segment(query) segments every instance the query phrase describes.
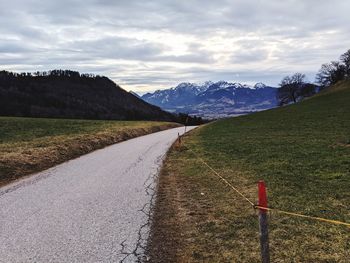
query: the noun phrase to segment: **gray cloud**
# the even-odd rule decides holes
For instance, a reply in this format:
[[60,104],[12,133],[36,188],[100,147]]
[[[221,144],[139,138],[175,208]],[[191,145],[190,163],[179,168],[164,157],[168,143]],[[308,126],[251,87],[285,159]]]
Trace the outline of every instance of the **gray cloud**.
[[337,59],[339,55],[350,48],[349,14],[350,3],[342,0],[313,0],[307,1],[297,0],[273,1],[251,0],[207,0],[179,1],[167,0],[149,1],[127,0],[63,0],[59,1],[19,0],[6,1],[0,0],[0,65],[1,69],[34,71],[56,68],[65,68],[107,75],[127,88],[149,90],[170,86],[182,81],[229,80],[247,82],[263,81],[275,86],[284,75],[298,70],[308,74],[310,81],[322,63]]

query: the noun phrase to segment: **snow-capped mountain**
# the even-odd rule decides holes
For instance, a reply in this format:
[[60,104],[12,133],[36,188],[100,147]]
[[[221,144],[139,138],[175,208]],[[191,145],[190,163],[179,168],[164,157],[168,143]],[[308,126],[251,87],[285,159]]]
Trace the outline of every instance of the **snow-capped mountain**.
[[275,107],[277,105],[276,94],[277,89],[266,85],[262,83],[258,83],[253,86],[245,85],[238,83],[230,83],[225,81],[213,82],[208,81],[201,85],[190,83],[182,83],[173,88],[162,90],[158,90],[153,93],[148,93],[140,97],[147,102],[158,106],[166,110],[173,112],[181,112],[201,116],[208,118],[214,118],[230,116],[263,110]]

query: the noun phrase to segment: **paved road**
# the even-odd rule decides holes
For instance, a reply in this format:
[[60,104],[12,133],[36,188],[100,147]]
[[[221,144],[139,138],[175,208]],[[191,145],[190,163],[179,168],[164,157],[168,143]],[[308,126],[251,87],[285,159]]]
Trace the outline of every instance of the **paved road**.
[[150,206],[154,197],[155,178],[165,153],[177,137],[178,132],[183,133],[184,128],[177,128],[140,137],[124,142],[110,146],[57,166],[14,184],[0,189],[0,262],[124,262],[135,262],[142,256],[143,250],[148,234],[149,227],[148,223]]

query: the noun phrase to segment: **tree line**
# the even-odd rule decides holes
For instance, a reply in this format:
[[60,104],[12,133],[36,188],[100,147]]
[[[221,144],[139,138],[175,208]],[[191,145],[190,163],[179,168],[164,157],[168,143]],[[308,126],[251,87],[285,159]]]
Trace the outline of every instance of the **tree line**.
[[178,122],[187,126],[193,126],[203,124],[209,122],[209,120],[202,119],[202,117],[194,116],[188,115],[190,114],[178,113],[177,116]]
[[350,48],[348,51],[341,55],[339,61],[331,61],[330,63],[326,63],[321,66],[321,68],[316,76],[315,84],[308,82],[305,75],[301,73],[296,73],[290,76],[287,76],[283,78],[279,85],[279,88],[277,92],[277,97],[279,105],[280,106],[292,103],[295,103],[307,97],[309,97],[315,94],[321,90],[330,86],[336,83],[341,80],[350,79]]
[[35,77],[59,77],[80,78],[87,78],[91,79],[102,78],[101,76],[93,74],[80,74],[79,72],[70,70],[63,70],[60,69],[56,70],[45,71],[27,72],[23,72],[19,73],[6,71],[0,71],[0,77],[12,77],[16,78]]
[[346,79],[350,79],[350,48],[349,50],[340,56],[340,60],[338,61],[331,61],[330,63],[326,63],[322,65],[316,77],[316,82],[322,86],[323,87],[327,87],[336,83],[339,81]]

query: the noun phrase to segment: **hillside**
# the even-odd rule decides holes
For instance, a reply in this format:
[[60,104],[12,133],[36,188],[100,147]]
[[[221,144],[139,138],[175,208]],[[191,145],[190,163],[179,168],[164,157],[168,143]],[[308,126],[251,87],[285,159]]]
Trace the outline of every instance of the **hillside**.
[[[159,192],[156,206],[149,253],[156,263],[159,258],[167,258],[169,262],[260,262],[257,213],[247,202],[227,187],[188,149],[192,150],[242,192],[251,200],[257,201],[257,181],[263,179],[267,183],[269,206],[287,211],[348,222],[350,222],[349,202],[350,172],[350,82],[342,82],[302,102],[292,105],[253,114],[214,122],[195,130],[191,135],[184,137],[182,146],[174,146],[170,152],[160,178]],[[269,216],[271,262],[348,262],[348,255],[350,240],[347,227],[284,215],[273,211]]]
[[108,78],[104,77],[78,73],[73,71],[54,70],[54,71],[31,74],[25,73],[17,74],[4,71],[0,71],[0,115],[5,116],[14,116],[37,117],[93,119],[136,120],[150,120],[173,121],[175,120],[174,116],[169,113],[163,111],[159,108],[147,103],[121,88]]
[[215,83],[211,82],[207,82],[203,85],[199,85],[191,83],[180,83],[177,87],[145,94],[141,98],[150,103],[158,106],[165,110],[173,112],[186,112],[190,114],[210,118],[224,117],[259,111],[275,107],[277,104],[276,93],[278,89],[259,83],[253,86],[244,85],[237,83],[232,83],[221,81]]

